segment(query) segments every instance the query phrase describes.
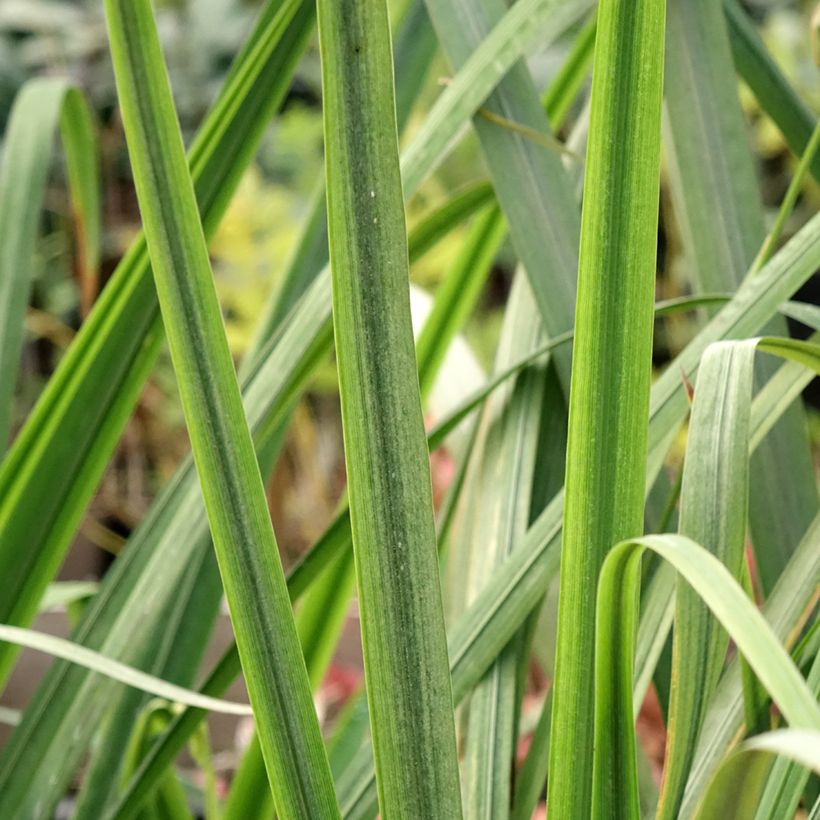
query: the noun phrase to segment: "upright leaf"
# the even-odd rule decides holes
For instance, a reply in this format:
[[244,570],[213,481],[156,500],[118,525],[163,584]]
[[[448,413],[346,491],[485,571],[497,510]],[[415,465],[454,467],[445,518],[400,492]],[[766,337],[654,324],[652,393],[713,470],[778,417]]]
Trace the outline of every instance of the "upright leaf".
[[599,570],[612,543],[642,533],[646,464],[659,182],[661,104],[665,2],[658,0],[603,0],[599,7],[583,208],[567,453],[562,554],[548,790],[549,812],[560,817],[587,817],[591,801],[593,730],[594,601]]
[[[542,401],[546,379],[544,364],[523,373],[495,393],[485,406],[474,447],[472,488],[473,505],[467,587],[468,602],[480,592],[519,541],[528,526]],[[518,703],[517,680],[524,635],[519,635],[501,654],[470,696],[467,719],[463,772],[463,799],[466,812],[470,818],[506,817],[511,801],[511,767],[514,755]],[[523,354],[530,353],[539,346],[543,331],[530,289],[522,271],[515,280],[507,309],[496,361],[496,370],[501,371]]]
[[108,0],[105,5],[117,86],[142,217],[164,323],[221,572],[278,814],[290,817],[332,817],[337,811],[335,798],[262,483],[228,347],[204,237],[149,0]]
[[[710,0],[669,0],[666,98],[669,117],[670,154],[676,213],[683,227],[687,256],[691,259],[695,288],[700,292],[733,291],[752,264],[765,237],[762,204],[738,96],[723,10]],[[769,591],[818,509],[818,497],[806,433],[806,418],[799,402],[787,412],[758,449],[752,462],[750,526],[763,588]],[[777,317],[764,330],[781,336],[786,333],[785,319]],[[764,378],[772,373],[775,362],[761,362],[758,369]]]
[[[571,327],[574,307],[579,223],[572,185],[558,155],[547,147],[479,114],[475,116],[473,122],[499,203],[507,220],[516,254],[526,271],[547,332],[551,336],[557,336]],[[455,69],[466,69],[476,61],[474,53],[480,43],[499,23],[506,11],[504,0],[427,0],[427,4],[443,50]],[[550,129],[526,63],[519,60],[503,77],[483,104],[483,109],[536,133],[549,134]],[[569,382],[569,351],[556,351],[555,362],[563,389],[567,394]],[[552,7],[551,14],[560,20],[572,9],[582,9],[583,3],[571,3],[565,8]]]
[[64,146],[77,238],[78,268],[82,282],[95,278],[99,256],[100,222],[98,163],[91,114],[80,92],[63,80],[52,78],[38,78],[27,83],[18,94],[11,113],[4,142],[3,162],[0,168],[0,454],[4,453],[12,421],[12,402],[23,339],[23,322],[31,285],[36,239],[55,133],[59,127]]
[[[786,78],[763,42],[754,24],[737,0],[723,0],[723,4],[735,66],[743,79],[753,92],[759,104],[780,130],[793,154],[802,155],[817,121],[816,117],[800,97]],[[820,182],[820,157],[816,157],[812,163],[812,175]]]
[[396,132],[389,26],[385,1],[346,4],[323,0],[318,5],[322,55],[329,229],[335,333],[365,667],[381,811],[389,817],[460,816],[460,796],[443,612],[440,598],[431,488],[410,319],[407,245]]
[[[51,379],[0,468],[0,567],[6,592],[0,599],[0,622],[28,624],[44,588],[60,566],[66,550],[154,364],[163,335],[144,237],[140,237],[122,260]],[[304,0],[269,0],[247,45],[240,54],[227,83],[191,147],[189,161],[207,236],[213,233],[241,176],[262,136],[269,117],[281,101],[313,21],[313,4]],[[0,681],[6,679],[16,653],[6,645],[0,651]]]
[[[699,370],[683,472],[679,532],[702,544],[726,566],[734,578],[739,577],[745,541],[748,487],[748,450],[754,343],[720,343],[707,349]],[[676,590],[671,692],[664,777],[659,816],[677,818],[683,790],[707,707],[722,669],[727,643],[725,635],[695,592],[679,581]]]

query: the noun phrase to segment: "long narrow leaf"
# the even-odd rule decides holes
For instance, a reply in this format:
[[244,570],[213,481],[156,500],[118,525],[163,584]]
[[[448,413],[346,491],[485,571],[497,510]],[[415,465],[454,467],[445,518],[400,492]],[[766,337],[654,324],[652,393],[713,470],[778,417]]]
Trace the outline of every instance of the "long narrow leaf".
[[143,222],[165,327],[217,555],[278,813],[294,817],[334,816],[335,799],[259,471],[227,343],[194,194],[149,2],[108,1],[106,10],[115,74]]
[[[729,291],[735,288],[755,260],[765,237],[762,204],[737,92],[725,22],[720,5],[706,0],[670,0],[666,92],[676,212],[682,224],[687,254],[691,258],[696,290],[702,291]],[[769,590],[819,507],[807,437],[805,417],[799,402],[793,405],[758,449],[751,466],[750,527],[763,589]],[[764,329],[766,333],[784,335],[787,327],[780,316]],[[773,372],[775,362],[761,362],[757,368],[764,379]]]
[[[600,636],[599,673],[607,669],[621,680],[631,679],[631,653],[633,642],[625,628],[633,621],[637,602],[636,591],[639,581],[640,559],[645,550],[650,549],[674,566],[677,571],[697,592],[733,639],[792,727],[820,730],[820,709],[815,698],[767,622],[723,564],[702,547],[682,535],[649,536],[620,544],[612,550],[604,565],[598,599]],[[601,771],[596,796],[598,816],[635,816],[637,802],[631,693],[624,703],[627,709],[601,716],[601,721],[613,725],[612,735],[631,737],[631,760],[627,758],[617,765],[623,769],[631,768],[633,773],[627,782],[635,790],[630,808],[625,811],[616,794],[604,787],[611,782],[603,766],[612,762],[605,749],[600,756]],[[617,649],[607,654],[606,647]]]
[[570,394],[566,484],[548,791],[549,810],[559,816],[579,817],[588,815],[591,801],[593,733],[594,596],[599,569],[611,544],[642,533],[651,363],[652,323],[659,179],[661,103],[665,3],[659,0],[605,0],[599,7],[581,238],[572,385]]
[[[702,799],[713,775],[720,765],[727,752],[737,741],[743,718],[743,695],[738,662],[735,658],[728,667],[715,694],[705,720],[701,739],[689,779],[681,811],[684,816],[691,816]],[[818,515],[799,545],[777,584],[763,607],[763,614],[781,642],[787,643],[802,626],[806,608],[816,602],[818,578],[820,578],[820,515]]]
[[80,274],[84,281],[95,279],[99,256],[100,225],[99,186],[96,147],[90,112],[80,92],[61,79],[42,78],[30,81],[20,91],[11,113],[5,139],[2,168],[0,172],[0,375],[0,455],[5,449],[11,425],[12,396],[15,387],[23,338],[23,320],[31,285],[37,231],[55,133],[59,127],[64,146],[78,241],[77,249]]
[[[774,762],[758,800],[755,820],[763,820],[780,817],[794,817],[809,777],[809,772],[801,765],[794,763],[786,757],[782,757]],[[820,698],[820,654],[816,654],[807,677],[807,682],[816,696]],[[818,755],[814,765],[820,766],[820,755]]]
[[[471,495],[473,504],[467,594],[467,603],[483,588],[525,532],[529,522],[540,415],[545,385],[545,361],[495,393],[483,410],[471,465],[474,475]],[[519,635],[503,652],[473,692],[469,702],[463,769],[463,798],[466,814],[472,818],[503,817],[508,813],[511,801],[511,762],[513,758],[517,710],[518,673],[525,636]],[[530,289],[522,271],[515,281],[508,305],[495,367],[501,369],[523,353],[537,347],[543,332]]]
[[147,674],[61,638],[37,631],[0,624],[0,640],[45,653],[82,666],[90,670],[162,698],[192,707],[236,715],[249,715],[253,712],[249,706],[213,698],[184,688]]
[[[700,366],[684,465],[679,532],[704,546],[727,567],[734,578],[739,578],[745,542],[748,492],[748,447],[753,367],[755,343],[719,343],[707,349]],[[677,817],[685,782],[707,706],[722,669],[727,639],[695,593],[680,582],[677,586],[672,668],[673,687],[669,707],[666,755],[659,817]]]
[[396,133],[389,27],[385,2],[344,6],[325,0],[319,3],[323,77],[329,233],[333,287],[334,320],[344,436],[370,716],[382,813],[391,816],[460,815],[460,799],[443,614],[439,591],[432,498],[410,322],[406,233]]
[[[412,194],[424,180],[419,171],[429,174],[435,170],[437,163],[443,161],[459,135],[457,131],[445,126],[454,121],[466,122],[477,110],[514,63],[536,42],[543,48],[584,16],[592,6],[592,0],[567,3],[554,0],[521,0],[497,24],[483,42],[483,47],[474,51],[460,67],[455,79],[440,96],[426,118],[422,128],[417,132],[402,158],[403,181],[406,195]],[[438,17],[438,11],[433,8],[432,13]]]
[[[558,335],[571,327],[574,306],[579,222],[571,183],[558,155],[541,144],[478,114],[473,122],[499,203],[507,220],[516,252],[527,273],[548,334]],[[507,9],[503,0],[426,0],[443,49],[454,69],[466,69],[477,60],[474,53],[479,45],[501,21]],[[527,67],[520,60],[509,69],[483,104],[482,110],[534,133],[549,134],[549,126]],[[566,350],[556,352],[556,366],[566,394],[569,382],[569,356]]]

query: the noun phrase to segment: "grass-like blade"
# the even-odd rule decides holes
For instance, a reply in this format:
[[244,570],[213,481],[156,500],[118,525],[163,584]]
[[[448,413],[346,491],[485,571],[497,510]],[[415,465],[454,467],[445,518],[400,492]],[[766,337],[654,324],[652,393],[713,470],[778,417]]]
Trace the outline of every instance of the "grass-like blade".
[[[727,758],[715,775],[695,816],[697,820],[722,820],[755,816],[760,806],[762,786],[773,756],[778,756],[778,761],[790,761],[813,770],[816,774],[820,774],[820,731],[809,729],[782,729],[756,736],[745,742]],[[772,817],[784,817],[793,816],[793,814],[768,815]]]
[[652,317],[657,233],[665,3],[658,0],[605,0],[599,5],[582,221],[565,486],[563,535],[548,787],[549,810],[559,816],[580,817],[588,815],[591,806],[595,632],[594,602],[598,573],[611,544],[642,533],[645,483],[652,337]]
[[439,589],[432,498],[410,318],[407,244],[397,141],[389,27],[385,2],[344,6],[324,0],[318,4],[322,60],[329,235],[333,289],[333,310],[351,514],[369,706],[382,814],[390,816],[460,816],[460,795],[443,614]]
[[[574,308],[577,262],[578,212],[571,182],[558,154],[540,141],[523,136],[521,131],[549,136],[550,128],[527,66],[520,59],[497,82],[492,93],[483,103],[473,122],[499,203],[507,220],[516,254],[526,270],[548,334],[555,336],[571,328]],[[456,69],[466,68],[476,60],[474,52],[509,12],[503,0],[430,0],[428,7],[442,47],[451,65]],[[564,392],[568,392],[570,363],[568,351],[556,351],[556,366]],[[516,125],[517,130],[487,119],[487,115]]]
[[[484,407],[471,458],[471,490],[463,499],[470,511],[466,596],[468,602],[483,588],[520,539],[529,524],[539,428],[545,382],[546,362],[542,360],[541,367],[534,367],[497,391]],[[508,645],[471,694],[466,719],[462,775],[463,800],[467,816],[477,818],[503,817],[508,813],[511,802],[511,763],[513,759],[518,707],[518,672],[525,641],[521,634]],[[519,271],[511,292],[496,358],[496,370],[503,370],[523,354],[538,348],[544,331],[524,273]]]
[[430,316],[420,332],[417,344],[417,354],[421,394],[423,398],[429,395],[440,365],[454,336],[471,314],[506,232],[505,220],[497,207],[491,207],[477,217],[468,234],[456,259],[437,290]]
[[[477,111],[508,71],[537,42],[542,49],[583,17],[592,8],[592,0],[568,3],[554,0],[523,0],[511,8],[499,21],[483,41],[483,47],[474,51],[458,68],[457,75],[439,97],[402,157],[402,176],[406,196],[411,195],[453,148],[460,132],[445,126],[455,120],[465,124]],[[434,7],[432,12],[436,17],[437,13]]]
[[[624,685],[630,683],[628,696],[621,700],[625,710],[599,715],[598,741],[614,744],[616,750],[598,747],[596,766],[595,816],[618,817],[637,817],[637,775],[635,771],[635,742],[631,703],[632,652],[634,641],[626,627],[634,625],[641,556],[648,548],[674,566],[676,570],[699,595],[732,638],[793,728],[820,730],[820,708],[813,694],[764,617],[722,563],[704,548],[682,535],[655,535],[620,544],[611,551],[602,570],[598,599],[599,647],[597,675],[607,671]],[[624,756],[618,765],[620,772],[633,771],[622,784],[614,782],[608,774],[615,753]],[[621,802],[621,795],[625,789],[632,789],[630,802]]]
[[487,182],[479,182],[465,188],[454,195],[442,205],[434,209],[413,226],[408,233],[408,244],[410,263],[414,263],[452,230],[453,226],[465,220],[474,213],[494,201],[494,193],[491,185]]
[[[126,255],[90,313],[0,467],[0,559],[6,591],[0,603],[0,621],[19,624],[29,623],[43,588],[53,577],[155,361],[163,337],[144,239],[140,238]],[[259,22],[191,149],[189,160],[207,236],[213,233],[239,179],[263,133],[267,120],[284,96],[294,66],[313,21],[313,4],[297,0],[271,0],[261,12]],[[6,677],[16,653],[6,645],[0,653],[0,681]]]
[[77,241],[76,249],[80,284],[95,282],[99,258],[100,227],[99,178],[96,140],[91,113],[80,92],[61,79],[40,78],[29,81],[19,92],[11,112],[4,142],[3,162],[0,171],[0,375],[0,455],[5,451],[12,421],[12,402],[23,339],[23,322],[32,280],[37,232],[55,134],[59,130],[63,142]]
[[[767,820],[767,818],[788,817],[795,816],[810,773],[802,766],[793,762],[786,757],[780,757],[773,764],[757,801],[755,820]],[[807,677],[807,682],[814,692],[816,697],[820,697],[820,654],[816,654]],[[820,757],[815,763],[820,766]]]
[[[740,75],[753,92],[760,106],[778,127],[794,155],[802,155],[818,119],[795,91],[769,52],[752,22],[737,0],[722,0],[727,23],[734,62]],[[820,182],[820,158],[814,158],[811,167],[814,178]]]
[[[724,343],[708,347],[699,369],[683,472],[679,532],[704,546],[724,564],[736,580],[740,575],[746,534],[748,487],[748,448],[754,353],[754,343]],[[672,687],[667,725],[668,729],[664,774],[659,816],[676,817],[706,709],[721,672],[726,649],[726,637],[696,594],[679,580],[677,588],[672,664]]]
[[186,161],[150,3],[109,1],[105,6],[117,87],[146,237],[166,333],[177,378],[212,535],[278,813],[291,817],[332,817],[336,811],[335,798],[260,475],[228,347],[195,196]]
[[[739,99],[723,12],[719,4],[701,0],[670,0],[668,7],[666,101],[669,118],[670,152],[675,210],[683,229],[687,255],[691,258],[695,289],[701,292],[728,291],[735,289],[758,255],[765,238],[763,208]],[[763,590],[771,589],[788,556],[819,508],[802,404],[795,402],[757,451],[751,465],[750,529]],[[778,316],[764,329],[767,334],[785,335],[786,322]],[[765,379],[777,364],[761,361],[756,368]]]
[[[744,711],[743,696],[738,659],[734,659],[728,666],[715,693],[703,727],[701,740],[692,766],[681,812],[685,816],[691,816],[702,799],[712,777],[730,748],[737,742],[742,725]],[[817,580],[820,572],[820,514],[805,535],[774,589],[763,605],[762,613],[781,642],[787,643],[795,638],[795,631],[801,628],[805,620],[806,608],[816,601]]]
[[9,642],[63,659],[92,671],[167,700],[187,706],[235,715],[251,715],[253,710],[247,705],[213,698],[198,692],[184,688],[131,667],[64,639],[34,630],[0,624],[0,641]]
[[598,17],[594,14],[578,35],[567,58],[555,78],[544,94],[542,102],[551,126],[557,130],[567,117],[571,106],[588,75],[593,56]]
[[[325,181],[323,173],[311,200],[308,214],[290,260],[286,266],[286,273],[277,291],[271,298],[255,328],[252,347],[258,351],[280,325],[316,277],[326,266],[328,259]],[[395,44],[397,115],[398,128],[401,133],[406,124],[435,52],[436,42],[423,0],[412,0],[401,21]],[[444,219],[440,229],[444,234],[458,218],[454,213],[452,220]],[[247,374],[253,356],[247,356],[239,375]]]

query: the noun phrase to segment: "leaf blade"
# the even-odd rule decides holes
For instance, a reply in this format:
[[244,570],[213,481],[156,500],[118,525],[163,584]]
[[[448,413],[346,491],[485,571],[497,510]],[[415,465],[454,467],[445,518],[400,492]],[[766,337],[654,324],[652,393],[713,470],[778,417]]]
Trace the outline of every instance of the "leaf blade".
[[591,801],[593,733],[594,597],[598,573],[611,543],[642,532],[651,363],[652,323],[659,185],[661,104],[665,3],[607,0],[599,5],[583,207],[564,501],[564,516],[548,791],[549,810],[559,816],[578,817],[589,815]]
[[260,475],[228,347],[204,238],[150,3],[107,0],[105,8],[119,99],[158,296],[219,564],[278,813],[295,817],[333,816],[338,810]]
[[440,600],[431,489],[410,320],[407,246],[397,142],[387,8],[383,2],[345,5],[323,0],[318,5],[322,54],[329,234],[333,293],[333,315],[363,646],[381,812],[388,816],[461,816],[461,807],[442,605]]

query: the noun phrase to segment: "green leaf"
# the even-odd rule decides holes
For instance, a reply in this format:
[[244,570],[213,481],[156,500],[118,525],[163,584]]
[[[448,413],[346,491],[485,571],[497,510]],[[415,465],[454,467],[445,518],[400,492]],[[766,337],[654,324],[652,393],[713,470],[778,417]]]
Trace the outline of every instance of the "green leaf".
[[[738,660],[734,659],[730,663],[719,684],[706,717],[690,775],[681,812],[683,816],[691,816],[695,811],[713,775],[731,746],[737,742],[743,719],[743,695]],[[820,575],[820,515],[818,515],[799,545],[762,609],[763,615],[780,641],[787,643],[801,627],[804,621],[806,608],[811,605],[816,595],[817,579]]]
[[[676,214],[682,226],[687,254],[691,259],[696,291],[733,291],[758,256],[765,237],[762,202],[738,96],[725,20],[720,5],[707,0],[669,0],[666,98],[669,120],[671,175]],[[819,507],[802,406],[797,402],[783,417],[758,449],[751,466],[750,529],[763,588],[769,590]],[[785,336],[786,323],[778,316],[763,332]],[[761,362],[758,368],[763,379],[772,374],[774,363]]]
[[541,710],[538,722],[531,738],[529,751],[516,777],[513,808],[510,817],[514,820],[531,820],[545,786],[549,762],[549,748],[551,729],[552,695],[550,690]]
[[[761,39],[754,25],[737,0],[723,0],[734,62],[741,76],[752,91],[761,107],[781,131],[789,147],[795,155],[802,155],[818,119],[799,96],[786,78]],[[820,157],[815,157],[812,163],[812,175],[820,181]]]
[[[738,579],[740,574],[745,542],[748,494],[748,446],[755,342],[729,343],[714,344],[705,353],[699,368],[683,470],[679,532],[704,546]],[[726,637],[696,593],[679,580],[675,595],[676,605],[672,665],[672,688],[667,723],[667,737],[663,786],[660,799],[659,817],[677,817],[684,786],[706,710],[722,669],[727,645]]]
[[[779,756],[778,761],[791,761],[812,769],[820,775],[820,731],[808,729],[784,729],[759,735],[746,741],[728,757],[715,774],[696,815],[697,820],[728,820],[754,816],[760,805],[761,794],[767,772],[775,755]],[[794,816],[790,814],[770,815],[774,817]]]
[[[520,0],[504,15],[482,42],[458,67],[457,75],[439,97],[402,156],[402,178],[406,196],[410,196],[447,156],[460,135],[461,126],[473,116],[514,64],[536,43],[543,49],[584,16],[593,5],[592,0],[580,0],[571,3],[554,0]],[[436,19],[438,12],[434,5],[430,12]]]
[[597,18],[594,12],[591,18],[578,35],[566,60],[543,96],[542,102],[551,126],[557,130],[567,117],[570,108],[588,75],[594,53],[595,38],[597,27]]
[[[780,757],[772,766],[761,794],[758,795],[755,820],[768,820],[766,818],[791,817],[795,815],[809,777],[809,772],[802,766],[794,763],[786,757]],[[820,697],[820,654],[816,654],[807,678],[807,683],[812,689],[816,697]],[[820,754],[815,757],[815,766],[820,765]],[[820,622],[815,620],[815,627]]]
[[[199,551],[176,586],[176,592],[160,619],[162,629],[154,629],[151,639],[143,642],[138,653],[130,655],[138,668],[176,684],[191,688],[197,679],[197,671],[221,606],[223,591],[215,554],[210,548]],[[106,701],[105,719],[93,739],[74,813],[74,820],[95,820],[104,814],[104,807],[110,804],[123,781],[123,772],[134,727],[146,705],[147,698],[137,691],[120,686],[111,686]],[[162,783],[171,783],[174,779],[166,776]]]
[[23,341],[23,322],[32,279],[37,234],[55,133],[59,127],[64,148],[77,242],[78,271],[82,282],[95,280],[99,261],[100,226],[99,177],[96,139],[91,113],[81,93],[63,80],[54,78],[37,78],[26,83],[19,92],[10,115],[4,142],[3,162],[0,171],[0,374],[0,456],[5,449],[12,423],[12,401]]
[[477,217],[462,245],[459,255],[437,290],[432,310],[419,335],[417,346],[417,355],[422,399],[429,395],[450,343],[472,312],[506,233],[506,225],[499,208],[491,207]]
[[[483,409],[470,466],[470,492],[464,496],[467,531],[466,603],[476,597],[514,548],[529,524],[540,420],[547,362],[542,359],[540,363],[494,393]],[[504,650],[471,694],[466,718],[462,789],[465,812],[471,818],[505,817],[511,804],[511,763],[513,759],[519,698],[518,681],[520,658],[526,646],[525,635],[519,634]],[[536,350],[544,334],[526,277],[520,270],[512,287],[496,358],[496,370],[502,371],[524,353]]]
[[[312,198],[307,218],[293,252],[286,266],[286,273],[278,290],[268,303],[255,329],[251,349],[243,362],[239,375],[246,375],[258,352],[280,325],[316,277],[326,266],[328,257],[325,180],[323,173]],[[400,23],[396,44],[396,75],[397,119],[400,131],[405,127],[412,105],[419,93],[435,51],[435,38],[422,0],[413,0]],[[445,232],[453,226],[445,221],[438,229]]]
[[318,5],[322,58],[329,230],[336,346],[366,679],[381,809],[386,816],[460,816],[460,797],[442,605],[439,591],[431,487],[410,322],[408,260],[396,131],[389,28],[385,2],[344,6],[325,0]]
[[[0,621],[26,625],[31,620],[42,592],[56,571],[154,363],[163,338],[144,239],[139,239],[121,262],[51,379],[0,469],[0,560],[6,591],[0,602]],[[313,21],[313,3],[296,0],[271,0],[261,13],[259,23],[231,73],[230,79],[192,146],[189,160],[207,235],[212,235],[271,115],[285,93],[294,66]],[[7,645],[0,654],[0,681],[7,675],[16,653]]]
[[411,265],[420,258],[451,231],[455,225],[459,224],[484,206],[494,201],[494,193],[491,185],[486,182],[480,182],[469,186],[454,195],[442,205],[431,212],[412,227],[408,234],[409,258]]
[[278,813],[295,817],[334,816],[336,802],[260,475],[228,347],[195,198],[149,1],[127,2],[108,0],[105,7],[118,91],[140,207],[162,314],[226,595]]
[[583,206],[564,503],[564,519],[548,791],[550,812],[567,817],[587,817],[591,805],[595,631],[594,602],[598,573],[611,544],[642,533],[646,466],[646,431],[651,371],[652,315],[657,237],[665,3],[660,0],[604,0],[599,7]]
[[[613,764],[612,751],[598,746],[597,762],[596,816],[637,817],[637,783],[634,758],[635,742],[631,703],[631,671],[634,634],[629,628],[636,616],[641,556],[648,548],[670,563],[703,600],[735,642],[792,727],[820,730],[820,709],[815,698],[763,616],[723,564],[704,548],[682,535],[655,535],[621,543],[611,551],[602,569],[598,600],[598,624],[599,634],[596,675],[619,681],[622,688],[629,684],[627,697],[620,701],[626,711],[598,713],[597,743],[616,744],[620,771],[631,771],[625,783],[613,782],[606,767]],[[631,791],[629,805],[618,801],[625,790]],[[616,738],[629,739],[622,747]]]
[[37,631],[0,624],[0,640],[48,654],[54,657],[61,658],[112,679],[173,702],[220,713],[236,715],[250,715],[254,713],[248,705],[218,699],[181,687],[140,671],[67,640]]
[[[571,327],[574,306],[579,224],[572,184],[557,153],[539,142],[521,136],[520,129],[549,136],[549,126],[526,64],[520,60],[494,83],[495,89],[480,107],[494,118],[519,125],[517,130],[506,128],[480,114],[475,117],[473,122],[499,203],[506,217],[515,251],[526,271],[549,336],[558,335]],[[475,52],[508,12],[503,0],[438,0],[427,4],[442,47],[451,65],[460,70],[467,70],[476,60]],[[557,351],[556,365],[565,393],[569,383],[569,351]],[[564,12],[553,6],[552,12],[559,20]],[[565,5],[578,8],[584,2]]]

